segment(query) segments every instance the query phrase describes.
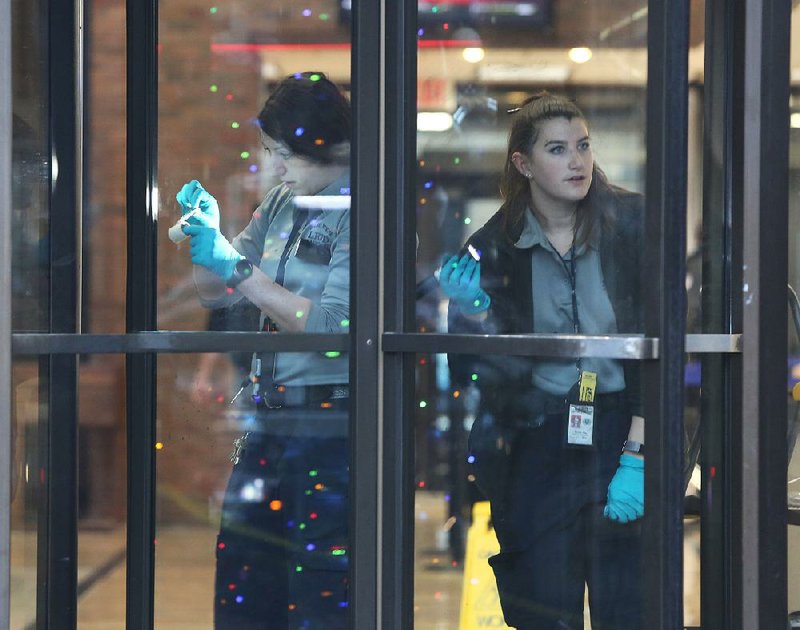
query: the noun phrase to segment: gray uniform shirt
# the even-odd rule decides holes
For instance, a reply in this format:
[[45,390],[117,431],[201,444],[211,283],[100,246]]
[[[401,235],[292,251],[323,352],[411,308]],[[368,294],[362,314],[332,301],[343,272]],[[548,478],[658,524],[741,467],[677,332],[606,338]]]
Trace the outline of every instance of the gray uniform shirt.
[[[315,196],[315,208],[297,208],[292,192],[283,185],[272,188],[255,211],[249,224],[233,241],[233,247],[271,278],[275,280],[281,256],[289,246],[283,286],[291,292],[313,302],[304,328],[306,333],[349,333],[350,221],[349,203],[333,202],[327,205],[322,197],[350,196],[349,176],[335,181]],[[344,353],[303,352],[299,353],[278,353],[274,364],[275,382],[291,386],[301,385],[342,384],[348,382],[348,356]],[[235,291],[219,300],[204,301],[204,305],[214,308],[239,301],[242,295]],[[292,243],[287,243],[295,221],[299,217],[304,225]],[[264,356],[264,370],[272,361]]]
[[[534,333],[574,334],[572,294],[569,272],[571,251],[564,257],[565,267],[556,251],[550,243],[532,211],[528,209],[524,228],[515,246],[522,249],[531,249]],[[580,334],[593,335],[615,334],[617,330],[616,318],[604,284],[599,254],[592,244],[580,246],[575,253],[576,296]],[[577,382],[578,374],[575,359],[542,359],[535,361],[532,373],[532,384],[554,395],[563,395]],[[597,373],[597,391],[601,393],[620,391],[625,388],[623,368],[617,360],[585,357],[581,359],[581,369]]]

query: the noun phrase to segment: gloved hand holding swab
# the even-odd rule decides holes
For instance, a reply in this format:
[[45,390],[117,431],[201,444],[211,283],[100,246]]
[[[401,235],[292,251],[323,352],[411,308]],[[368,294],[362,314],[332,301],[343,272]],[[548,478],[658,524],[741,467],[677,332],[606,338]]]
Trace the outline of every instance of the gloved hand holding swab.
[[[183,186],[176,196],[176,200],[184,213],[178,221],[169,229],[168,234],[170,240],[177,244],[189,236],[184,233],[184,227],[197,223],[202,224],[219,230],[220,221],[218,203],[202,186],[198,180],[192,180]],[[189,220],[196,216],[194,222]]]
[[188,235],[183,232],[183,227],[189,225],[189,218],[200,214],[202,211],[199,206],[193,209],[189,212],[181,216],[179,220],[168,230],[168,237],[173,243],[177,244],[188,238]]

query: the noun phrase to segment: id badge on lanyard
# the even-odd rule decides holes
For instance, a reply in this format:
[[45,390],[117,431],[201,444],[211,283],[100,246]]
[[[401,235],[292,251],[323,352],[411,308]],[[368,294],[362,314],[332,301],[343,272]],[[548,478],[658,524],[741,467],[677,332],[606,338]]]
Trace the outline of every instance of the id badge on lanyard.
[[[597,387],[597,373],[583,370],[581,366],[581,361],[578,357],[576,364],[579,376],[578,381],[571,389],[567,396],[568,408],[566,420],[566,445],[569,447],[590,449],[595,447],[594,437],[595,395]],[[576,287],[577,283],[575,242],[573,234],[573,243],[570,249],[569,266],[557,249],[553,248],[558,256],[570,282],[573,317],[573,328],[576,335],[580,334],[580,327]]]
[[571,390],[567,416],[566,439],[567,445],[573,447],[594,448],[594,416],[595,408],[594,403],[597,381],[597,376],[595,372],[581,371],[578,383]]

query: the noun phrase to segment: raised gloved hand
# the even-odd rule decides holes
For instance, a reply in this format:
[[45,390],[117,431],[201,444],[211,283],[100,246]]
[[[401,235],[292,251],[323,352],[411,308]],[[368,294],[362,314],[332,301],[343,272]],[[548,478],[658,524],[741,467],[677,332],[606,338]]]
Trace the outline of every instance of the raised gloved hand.
[[619,466],[608,487],[607,503],[604,509],[604,516],[609,519],[620,523],[629,523],[643,516],[644,512],[644,460],[627,453],[623,453],[620,458]]
[[233,274],[236,263],[244,258],[217,229],[206,225],[189,224],[183,228],[184,233],[191,237],[190,253],[192,262],[197,265],[201,265],[227,282]]
[[453,301],[457,304],[461,311],[466,314],[478,314],[488,309],[491,302],[489,295],[480,287],[480,264],[469,253],[465,253],[460,260],[455,256],[447,258],[442,264],[438,279],[443,292]]
[[176,196],[176,200],[180,206],[184,216],[199,208],[200,212],[194,214],[186,220],[191,224],[200,225],[205,225],[219,230],[220,226],[220,215],[218,203],[214,197],[204,189],[200,183],[196,180],[192,180],[183,186]]

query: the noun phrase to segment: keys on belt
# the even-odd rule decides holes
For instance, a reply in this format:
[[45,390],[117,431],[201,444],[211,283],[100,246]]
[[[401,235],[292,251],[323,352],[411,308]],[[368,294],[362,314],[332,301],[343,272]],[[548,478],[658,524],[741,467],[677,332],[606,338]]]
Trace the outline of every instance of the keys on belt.
[[233,442],[233,450],[230,456],[230,460],[235,466],[240,462],[242,454],[246,447],[250,432],[245,432],[243,435],[237,438]]

